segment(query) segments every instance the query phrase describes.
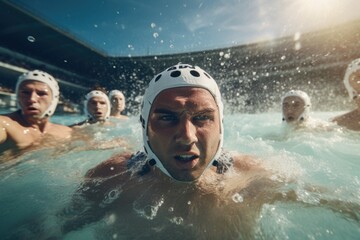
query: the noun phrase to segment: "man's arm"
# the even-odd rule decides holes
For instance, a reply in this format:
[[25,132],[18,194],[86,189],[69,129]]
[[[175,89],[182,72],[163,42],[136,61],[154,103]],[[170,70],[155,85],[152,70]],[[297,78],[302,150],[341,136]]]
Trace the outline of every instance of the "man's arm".
[[[317,202],[311,203],[301,200],[295,190],[291,190],[281,193],[279,192],[274,194],[273,199],[272,197],[271,203],[280,202],[291,202],[295,203],[300,204],[306,207],[316,207],[325,208],[330,210],[336,213],[338,213],[345,217],[345,218],[354,220],[358,223],[360,223],[360,204],[348,201],[344,201],[336,199],[326,199],[321,196],[315,196],[318,200]],[[327,191],[323,188],[317,187],[307,187],[306,189],[310,194],[312,193],[318,195]]]
[[7,137],[7,132],[6,123],[7,125],[5,118],[2,116],[0,116],[0,144],[4,143],[6,141]]

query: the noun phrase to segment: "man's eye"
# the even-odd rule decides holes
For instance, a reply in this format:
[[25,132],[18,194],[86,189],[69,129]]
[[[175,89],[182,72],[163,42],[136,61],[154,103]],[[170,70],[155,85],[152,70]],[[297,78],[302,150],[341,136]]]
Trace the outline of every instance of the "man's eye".
[[40,96],[44,96],[48,95],[48,93],[44,91],[37,92],[37,95]]
[[177,117],[173,115],[161,115],[157,118],[160,120],[165,121],[176,121],[177,119]]
[[210,120],[214,119],[213,116],[207,115],[197,115],[199,116],[195,116],[193,119],[197,121],[203,121]]

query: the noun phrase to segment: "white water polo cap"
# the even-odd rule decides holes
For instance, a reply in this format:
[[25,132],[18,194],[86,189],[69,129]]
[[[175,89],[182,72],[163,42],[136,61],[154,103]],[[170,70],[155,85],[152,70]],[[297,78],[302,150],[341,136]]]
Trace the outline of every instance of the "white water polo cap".
[[358,97],[360,95],[350,84],[350,75],[359,70],[360,70],[360,58],[357,59],[353,60],[348,66],[345,73],[343,81],[346,89],[348,92],[349,96],[351,100]]
[[[300,90],[291,90],[285,94],[282,99],[282,105],[286,97],[295,96],[301,98],[304,102],[304,110],[297,120],[297,121],[301,121],[305,120],[309,118],[309,114],[311,106],[311,103],[310,98],[307,93],[304,92]],[[285,116],[283,116],[283,121],[285,120]]]
[[84,112],[86,116],[90,119],[96,119],[93,115],[89,113],[88,108],[88,103],[91,98],[95,97],[99,97],[103,98],[106,102],[107,106],[105,117],[105,119],[108,119],[110,115],[110,111],[111,107],[110,102],[108,96],[103,92],[98,90],[94,90],[85,95],[84,106]]
[[148,87],[145,92],[143,99],[140,120],[142,125],[143,141],[144,147],[147,154],[147,158],[150,164],[156,166],[165,174],[174,179],[171,175],[165,168],[162,163],[150,147],[147,132],[148,121],[151,107],[155,99],[163,90],[180,87],[197,87],[206,89],[212,94],[219,110],[220,124],[220,139],[217,151],[214,157],[207,166],[207,168],[213,165],[214,160],[218,158],[220,155],[223,142],[223,105],[220,92],[216,81],[207,73],[199,67],[186,64],[178,64],[167,69],[154,77],[150,82]]
[[[38,81],[44,83],[48,85],[52,92],[52,98],[51,103],[46,111],[39,117],[40,119],[52,116],[54,113],[56,109],[59,99],[60,94],[58,82],[54,79],[54,77],[47,73],[39,70],[32,70],[34,71],[29,71],[19,76],[17,83],[15,92],[18,100],[19,89],[20,85],[25,81]],[[21,108],[19,103],[19,99],[17,102],[18,108]]]
[[112,90],[108,93],[110,94],[108,95],[110,100],[111,100],[113,96],[122,96],[125,102],[125,97],[123,93],[121,91],[117,90]]

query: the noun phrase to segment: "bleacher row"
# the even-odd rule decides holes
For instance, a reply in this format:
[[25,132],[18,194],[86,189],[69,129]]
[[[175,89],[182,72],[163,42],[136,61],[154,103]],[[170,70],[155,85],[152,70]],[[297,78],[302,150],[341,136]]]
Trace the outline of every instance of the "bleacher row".
[[[271,41],[219,49],[187,53],[169,55],[134,57],[105,57],[99,55],[99,59],[93,63],[86,62],[86,55],[82,58],[83,65],[75,65],[65,69],[52,63],[48,63],[46,59],[34,60],[33,56],[13,55],[1,52],[0,61],[10,63],[28,69],[39,69],[47,71],[59,79],[85,87],[77,89],[63,84],[62,91],[64,98],[76,103],[81,103],[82,98],[78,97],[96,84],[104,87],[109,90],[117,88],[124,91],[127,98],[128,110],[134,113],[138,111],[139,101],[147,83],[154,75],[167,67],[180,62],[198,65],[209,72],[218,82],[222,90],[228,112],[260,112],[275,110],[279,107],[279,101],[284,92],[296,88],[306,91],[312,97],[314,109],[330,111],[341,110],[347,104],[346,91],[342,84],[343,75],[348,63],[355,58],[360,57],[360,21],[353,22],[321,31],[303,34],[294,41],[294,36],[287,37]],[[10,52],[14,52],[13,48]]]

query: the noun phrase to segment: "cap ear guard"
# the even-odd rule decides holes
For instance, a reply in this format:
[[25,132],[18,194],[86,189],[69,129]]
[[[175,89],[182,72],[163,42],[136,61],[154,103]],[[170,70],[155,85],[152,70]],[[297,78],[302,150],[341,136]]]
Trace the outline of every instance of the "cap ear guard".
[[148,87],[145,92],[141,106],[141,114],[140,119],[142,126],[143,140],[145,152],[147,153],[147,158],[153,162],[156,162],[155,166],[168,176],[173,178],[163,165],[151,148],[148,137],[147,132],[148,120],[152,104],[157,96],[163,91],[167,89],[179,87],[197,87],[206,89],[212,94],[219,110],[220,126],[220,139],[217,151],[214,157],[207,167],[212,166],[213,161],[220,156],[223,140],[223,105],[220,92],[216,81],[207,73],[199,67],[186,64],[177,64],[167,69],[154,77],[150,82]]
[[358,97],[359,95],[359,94],[350,84],[350,78],[351,74],[355,73],[356,71],[360,70],[360,58],[353,60],[348,66],[345,72],[343,82],[347,91],[348,91],[349,98],[352,100]]
[[44,83],[48,85],[52,92],[52,98],[51,103],[46,111],[40,116],[39,117],[40,119],[52,116],[54,113],[56,109],[59,99],[60,94],[58,82],[54,79],[54,77],[47,73],[39,70],[32,70],[34,71],[29,71],[19,76],[15,90],[17,98],[17,105],[20,110],[22,108],[21,107],[19,103],[19,97],[18,97],[20,85],[25,81],[38,81]]
[[109,99],[107,95],[101,91],[97,90],[94,90],[85,95],[84,105],[84,109],[83,109],[86,116],[90,119],[95,119],[94,116],[91,115],[88,110],[88,103],[91,98],[96,97],[100,97],[104,99],[106,101],[107,105],[107,109],[105,117],[105,119],[108,119],[110,115],[111,107]]

